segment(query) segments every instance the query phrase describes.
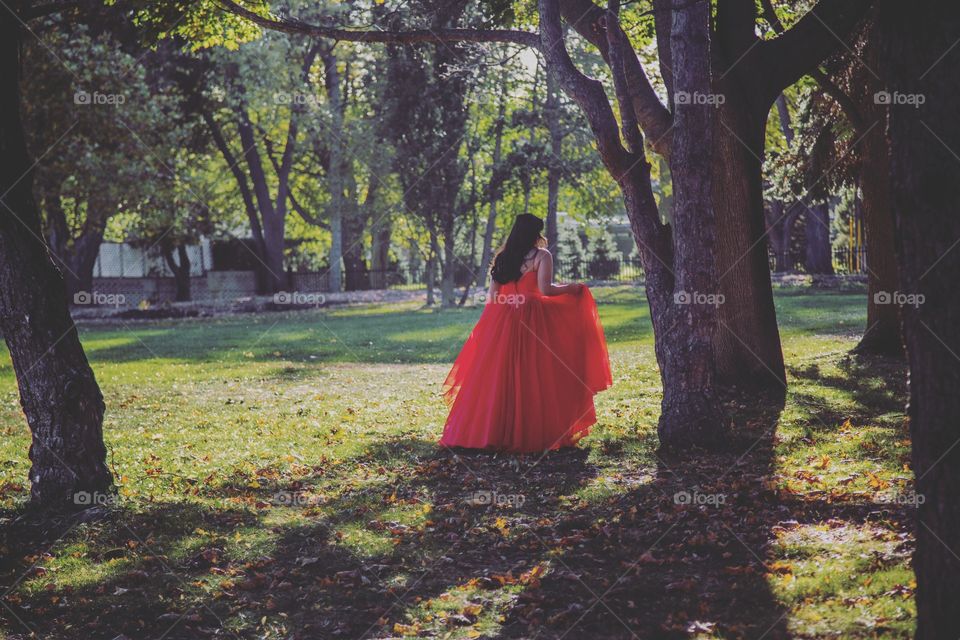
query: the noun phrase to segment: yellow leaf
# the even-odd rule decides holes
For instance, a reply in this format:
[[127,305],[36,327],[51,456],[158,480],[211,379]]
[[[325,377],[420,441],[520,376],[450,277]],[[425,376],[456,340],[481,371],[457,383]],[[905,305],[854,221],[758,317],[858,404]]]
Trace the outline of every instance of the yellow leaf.
[[404,636],[414,636],[418,634],[420,630],[418,625],[406,625],[399,623],[395,623],[393,628],[393,632],[400,634]]

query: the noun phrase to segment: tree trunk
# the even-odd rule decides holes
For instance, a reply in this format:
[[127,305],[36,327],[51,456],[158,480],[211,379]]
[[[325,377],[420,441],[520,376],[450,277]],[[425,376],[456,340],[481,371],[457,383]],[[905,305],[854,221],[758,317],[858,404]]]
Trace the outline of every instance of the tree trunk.
[[164,252],[164,258],[173,275],[175,284],[175,300],[179,302],[187,301],[191,301],[191,282],[190,277],[191,265],[186,246],[181,244],[177,246],[176,251],[179,262],[173,258],[173,248],[169,249]]
[[805,213],[806,217],[804,229],[806,243],[805,252],[805,269],[809,274],[830,275],[834,273],[832,262],[832,253],[830,241],[829,227],[830,223],[829,206],[826,202],[808,207]]
[[277,292],[285,287],[285,277],[283,263],[285,220],[282,213],[285,201],[278,203],[280,210],[275,206],[270,194],[269,186],[260,157],[251,121],[244,105],[237,108],[238,120],[238,132],[243,149],[243,154],[248,167],[254,195],[261,219],[263,242],[263,260],[266,277],[267,292]]
[[494,235],[496,231],[497,213],[498,204],[502,194],[504,180],[501,167],[507,96],[507,75],[505,67],[501,73],[500,84],[500,94],[498,98],[498,112],[494,127],[494,147],[492,159],[493,174],[489,190],[489,207],[483,237],[483,242],[477,280],[477,286],[482,289],[486,288],[492,259]]
[[546,235],[549,251],[555,254],[558,242],[558,204],[561,174],[563,132],[561,127],[558,90],[556,84],[556,80],[548,69],[546,75],[547,96],[545,106],[551,155],[548,161],[547,174],[547,192]]
[[444,244],[442,274],[441,285],[441,306],[445,308],[456,306],[457,302],[455,292],[455,276],[457,261],[455,251],[455,236],[453,226],[453,216],[447,216],[444,232]]
[[343,222],[343,259],[345,282],[345,290],[350,291],[370,289],[369,273],[364,257],[364,232],[366,221],[357,211],[353,211]]
[[288,284],[284,267],[285,221],[284,216],[275,214],[265,220],[263,225],[265,250],[265,259],[269,291],[276,292],[284,290]]
[[434,293],[435,275],[437,262],[439,258],[439,244],[435,230],[431,227],[429,230],[430,245],[429,252],[425,267],[424,277],[426,288],[426,304],[431,307],[435,302]]
[[333,292],[340,292],[343,287],[344,205],[344,153],[342,137],[344,134],[343,101],[339,71],[337,67],[337,58],[331,46],[323,49],[320,53],[325,72],[325,88],[327,93],[332,121],[332,130],[336,132],[330,145],[330,153],[328,185],[331,196],[328,213],[331,236],[331,246],[328,258],[328,267],[329,289]]
[[367,195],[364,204],[367,217],[372,220],[371,239],[371,261],[370,286],[375,289],[384,289],[389,287],[389,255],[392,232],[392,222],[389,215],[376,216],[377,196],[379,189],[379,176],[371,175],[368,184]]
[[[899,289],[899,278],[895,250],[895,233],[891,200],[889,147],[884,126],[878,124],[864,132],[860,145],[861,154],[859,179],[861,198],[860,202],[866,243],[866,259],[868,284],[867,323],[864,335],[854,351],[861,353],[873,353],[900,356],[904,353],[899,305],[880,303]],[[884,105],[876,105],[874,100],[865,100],[860,107],[870,124],[885,117]],[[866,92],[872,98],[875,92],[883,89],[883,82],[874,79],[869,72],[862,75],[874,90]],[[865,63],[875,67],[879,64],[875,47],[866,53],[868,59]]]
[[767,245],[765,237],[761,171],[766,113],[755,113],[733,86],[721,85],[719,91],[726,99],[717,112],[719,126],[714,127],[712,152],[713,162],[713,205],[717,221],[716,240],[717,267],[724,303],[719,308],[719,326],[714,338],[716,357],[716,375],[720,384],[745,388],[753,387],[783,392],[786,382],[784,363],[773,300]]
[[4,7],[0,27],[0,135],[0,192],[5,206],[0,208],[0,327],[10,353],[19,388],[21,405],[32,433],[30,479],[32,504],[43,509],[69,509],[93,502],[80,493],[106,493],[113,482],[105,461],[106,453],[102,434],[104,401],[68,311],[63,278],[50,259],[42,234],[39,213],[32,195],[32,163],[27,154],[19,108],[19,21]]
[[[789,205],[781,201],[772,201],[770,205],[770,213],[768,229],[768,237],[775,256],[775,270],[779,272],[792,271],[794,267],[792,256],[792,230],[802,207],[797,203]],[[775,101],[780,127],[788,146],[793,146],[794,134],[790,120],[790,113],[785,97],[782,92]]]
[[[661,328],[664,391],[658,429],[661,445],[669,447],[711,444],[721,442],[725,427],[715,389],[713,338],[716,333],[718,309],[722,302],[714,257],[716,221],[711,199],[714,165],[709,147],[704,148],[703,141],[709,140],[715,127],[715,109],[710,104],[675,104],[673,137],[670,157],[674,199],[672,218],[675,281],[672,301],[663,314],[665,327]],[[674,90],[690,95],[707,94],[710,90],[710,3],[674,4],[670,36]]]
[[912,442],[912,461],[917,497],[921,497],[914,566],[916,574],[917,640],[938,640],[960,637],[960,494],[960,392],[960,298],[956,291],[956,274],[960,272],[960,216],[956,207],[960,199],[960,166],[955,155],[960,146],[960,119],[956,118],[960,93],[960,50],[955,45],[960,29],[960,13],[953,2],[933,0],[922,3],[883,2],[879,6],[882,73],[890,88],[902,95],[924,98],[922,105],[894,104],[889,106],[890,173],[901,285],[905,294],[925,296],[902,308],[905,342],[910,372],[908,413]]

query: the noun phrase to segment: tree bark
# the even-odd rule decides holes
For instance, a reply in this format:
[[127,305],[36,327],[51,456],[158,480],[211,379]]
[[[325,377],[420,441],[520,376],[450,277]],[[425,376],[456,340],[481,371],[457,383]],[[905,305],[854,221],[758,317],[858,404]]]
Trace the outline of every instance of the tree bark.
[[174,249],[170,248],[163,252],[164,258],[173,275],[175,284],[175,300],[179,302],[191,300],[191,282],[190,278],[191,264],[186,246],[181,244],[176,247],[177,261],[173,258]]
[[345,150],[343,146],[344,124],[343,100],[340,77],[337,65],[337,59],[332,45],[323,49],[320,54],[324,67],[324,80],[334,132],[329,148],[330,152],[328,183],[331,198],[328,213],[331,236],[331,246],[328,259],[329,290],[335,292],[340,291],[343,287],[344,210],[345,206],[344,185]]
[[[655,349],[664,389],[662,413],[658,429],[662,444],[668,447],[693,445],[714,446],[721,441],[724,428],[723,412],[715,396],[712,333],[716,325],[716,311],[708,305],[676,304],[685,300],[684,293],[708,295],[719,287],[712,258],[713,214],[710,198],[712,158],[702,148],[702,140],[709,140],[714,116],[706,105],[688,104],[679,116],[681,128],[673,133],[671,155],[677,154],[680,176],[674,176],[675,220],[673,226],[662,225],[652,190],[649,164],[644,153],[644,140],[628,99],[629,83],[626,66],[633,52],[612,11],[606,14],[606,47],[602,50],[612,70],[620,113],[620,130],[601,84],[577,71],[565,50],[557,0],[540,0],[540,25],[543,53],[564,91],[578,104],[591,126],[601,159],[620,187],[645,274],[646,293],[654,328]],[[709,86],[709,10],[705,3],[694,3],[675,9],[671,45],[673,60],[682,60],[684,70],[672,79],[686,90],[702,91]],[[622,147],[620,131],[629,148]],[[697,288],[685,293],[680,286]]]
[[545,107],[551,155],[548,161],[547,174],[547,192],[546,235],[549,251],[556,253],[558,241],[558,205],[561,175],[563,137],[562,124],[560,117],[558,90],[556,80],[548,68],[546,75],[546,81],[547,95]]
[[[664,388],[658,432],[662,446],[672,447],[720,443],[726,427],[716,393],[713,342],[717,327],[717,310],[724,305],[714,259],[716,220],[711,198],[714,163],[710,148],[702,143],[710,140],[715,128],[715,110],[711,104],[675,104],[670,164],[674,195],[672,214],[675,283],[673,289],[673,302],[664,315],[668,329],[660,339],[664,345],[663,372]],[[670,35],[673,90],[689,95],[708,94],[711,86],[710,51],[710,3],[674,3]]]
[[0,193],[4,193],[0,216],[0,327],[9,350],[20,391],[20,402],[32,433],[30,482],[32,504],[43,509],[66,510],[88,503],[78,493],[104,493],[110,490],[112,478],[106,464],[102,428],[104,401],[68,310],[63,278],[52,262],[42,235],[39,213],[32,192],[32,163],[27,153],[20,113],[19,73],[20,23],[7,8],[0,10],[0,149]]
[[343,220],[343,271],[345,278],[345,290],[350,291],[364,290],[370,288],[369,272],[364,257],[364,234],[366,223],[365,218],[360,215],[358,211],[353,211]]
[[834,273],[832,262],[832,254],[829,230],[830,220],[828,203],[820,203],[807,208],[805,213],[806,219],[804,229],[806,243],[805,252],[805,269],[809,274],[830,275]]
[[501,164],[503,157],[503,138],[506,121],[507,83],[507,72],[505,68],[501,71],[497,118],[494,124],[494,146],[492,160],[492,175],[488,190],[488,213],[484,230],[480,262],[477,275],[477,286],[481,289],[486,289],[493,253],[493,245],[498,212],[498,204],[503,192],[503,185],[505,178]]
[[960,270],[960,218],[956,205],[960,200],[960,165],[955,154],[960,147],[960,119],[956,118],[960,93],[960,50],[955,45],[960,29],[960,13],[953,2],[933,0],[922,3],[882,2],[879,6],[879,39],[883,75],[891,92],[924,98],[923,105],[893,104],[889,106],[890,173],[901,285],[905,293],[924,296],[923,303],[902,307],[904,334],[910,373],[908,414],[912,441],[912,461],[917,495],[924,498],[918,509],[917,543],[913,561],[917,582],[916,599],[918,619],[915,638],[924,640],[960,637],[960,502],[956,497],[960,492],[960,392],[960,298],[956,291],[956,275]]
[[[874,353],[895,356],[903,356],[903,344],[900,307],[894,304],[880,304],[886,294],[891,295],[900,287],[895,248],[895,232],[891,201],[889,145],[884,124],[873,124],[886,121],[885,105],[876,104],[874,97],[876,91],[884,90],[884,86],[865,66],[859,65],[864,69],[855,75],[865,82],[867,90],[859,108],[869,125],[861,124],[859,134],[863,136],[860,145],[861,156],[859,176],[862,219],[865,234],[868,287],[866,331],[854,351],[861,353]],[[878,47],[871,47],[866,50],[864,64],[879,68]],[[876,28],[871,22],[870,36],[876,37]]]
[[724,303],[719,309],[719,327],[714,338],[718,382],[722,385],[783,391],[786,381],[783,358],[773,299],[764,220],[761,168],[764,143],[766,113],[753,105],[729,79],[717,84],[718,95],[724,95],[725,101],[717,110],[718,125],[713,131],[713,204],[717,218],[716,241],[717,266]]
[[253,193],[259,214],[263,238],[264,255],[263,260],[267,281],[267,292],[276,292],[283,289],[285,280],[284,275],[283,258],[285,223],[283,216],[279,215],[271,196],[269,186],[255,138],[252,124],[244,106],[240,106],[237,111],[238,121],[238,132],[253,189]]

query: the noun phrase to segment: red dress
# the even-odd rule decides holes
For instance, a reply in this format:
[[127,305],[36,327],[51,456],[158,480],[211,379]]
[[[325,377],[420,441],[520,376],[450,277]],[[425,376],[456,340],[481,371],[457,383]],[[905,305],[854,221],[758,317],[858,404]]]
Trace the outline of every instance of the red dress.
[[516,281],[500,286],[497,299],[488,303],[454,363],[444,385],[444,395],[450,411],[440,443],[444,446],[502,450],[512,452],[537,452],[575,444],[596,421],[593,396],[612,384],[607,348],[594,299],[588,288],[584,287],[580,293],[546,297],[540,293],[535,270],[530,270]]

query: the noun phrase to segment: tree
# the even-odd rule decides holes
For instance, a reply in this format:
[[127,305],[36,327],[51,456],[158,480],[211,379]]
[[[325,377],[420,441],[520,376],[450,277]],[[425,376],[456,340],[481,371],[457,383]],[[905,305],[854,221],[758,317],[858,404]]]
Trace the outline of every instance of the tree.
[[[719,308],[721,330],[715,334],[718,377],[722,382],[749,385],[752,381],[782,391],[786,381],[772,295],[765,239],[761,171],[767,113],[779,94],[839,46],[838,42],[855,24],[869,4],[869,0],[845,2],[819,2],[787,32],[771,40],[759,40],[755,33],[756,9],[754,0],[725,0],[718,3],[713,28],[714,51],[711,92],[702,96],[685,96],[681,99],[709,100],[717,106],[718,122],[711,142],[715,158],[712,196],[717,214],[718,270],[726,303]],[[676,91],[670,80],[672,65],[668,37],[671,3],[667,0],[655,0],[654,7],[661,73],[670,99],[666,105],[661,102],[635,54],[627,58],[627,100],[655,150],[669,159],[671,171],[675,169],[670,150]],[[562,0],[561,11],[573,28],[602,52],[606,51],[606,32],[601,20],[604,12],[590,0]]]
[[[284,262],[287,216],[290,209],[291,182],[296,158],[305,145],[301,135],[302,121],[307,111],[315,105],[310,87],[311,71],[321,48],[321,43],[288,42],[280,37],[246,43],[227,57],[222,52],[207,52],[208,63],[202,66],[202,81],[196,84],[201,111],[215,143],[239,188],[261,266],[265,291],[279,291],[286,286]],[[293,74],[277,72],[287,69],[290,57],[299,60]],[[274,138],[282,138],[282,144],[274,144]]]
[[602,233],[590,239],[587,267],[587,272],[590,278],[601,280],[608,279],[613,276],[619,271],[620,263],[617,255],[618,251],[613,238],[605,228]]
[[[23,86],[24,115],[30,153],[38,158],[36,187],[47,241],[64,273],[70,300],[80,292],[92,292],[93,270],[108,223],[122,209],[135,209],[150,196],[156,177],[170,174],[165,162],[142,149],[175,149],[182,136],[177,116],[178,96],[150,69],[152,60],[147,52],[122,50],[121,41],[110,32],[112,25],[90,18],[95,28],[57,16],[49,16],[37,25],[46,31],[44,43],[30,41],[25,60],[26,65]],[[49,56],[46,46],[58,50],[58,57]]]
[[[842,123],[848,131],[836,134],[837,147],[828,161],[834,174],[840,175],[831,186],[837,188],[842,181],[860,191],[857,198],[866,236],[868,289],[867,294],[867,327],[855,351],[860,353],[903,354],[899,306],[878,302],[899,288],[894,245],[893,219],[890,206],[888,147],[883,127],[879,125],[885,117],[885,106],[880,99],[884,94],[883,83],[874,70],[878,65],[878,48],[867,44],[876,40],[876,11],[871,11],[849,46],[832,66],[836,69],[829,75],[817,69],[810,74],[822,91],[823,97],[817,103],[821,125],[839,128],[836,123]],[[775,32],[781,33],[784,29],[770,0],[762,0],[764,18]],[[787,214],[783,218],[789,223],[793,214]]]
[[[428,305],[433,301],[432,289],[437,267],[441,267],[441,306],[450,306],[456,303],[454,295],[458,222],[463,212],[458,196],[466,175],[466,164],[460,157],[459,149],[466,132],[467,112],[465,108],[468,80],[465,70],[456,68],[468,52],[454,44],[439,43],[428,47],[391,47],[388,65],[388,126],[393,136],[396,169],[403,187],[405,209],[418,215],[429,235],[430,249],[427,266]],[[442,30],[458,23],[466,10],[466,0],[445,3],[423,0],[420,4],[423,11],[432,16],[430,30]]]
[[956,156],[960,145],[960,121],[956,117],[960,92],[960,76],[955,72],[960,60],[960,50],[955,45],[960,29],[960,14],[954,4],[941,0],[918,5],[888,1],[880,3],[877,45],[880,49],[881,72],[891,96],[887,126],[890,144],[891,180],[901,285],[905,294],[924,297],[902,308],[909,373],[908,413],[912,442],[912,464],[917,495],[925,497],[918,509],[917,547],[914,556],[918,621],[915,637],[921,640],[954,638],[960,635],[960,562],[957,545],[960,535],[960,457],[958,419],[960,415],[960,298],[955,294],[956,275],[960,270],[960,215],[956,212],[960,194],[960,165]]
[[43,509],[75,509],[77,492],[107,492],[113,481],[107,466],[102,430],[104,400],[88,362],[69,312],[63,276],[53,263],[42,235],[40,215],[32,193],[33,164],[28,155],[20,112],[20,56],[23,21],[33,18],[29,5],[19,4],[0,8],[0,132],[0,195],[0,327],[12,359],[20,393],[20,401],[32,434],[30,482],[32,504]]
[[581,238],[575,226],[571,225],[561,225],[559,229],[559,236],[555,262],[555,266],[558,273],[563,273],[566,278],[575,279],[585,278],[586,255]]

